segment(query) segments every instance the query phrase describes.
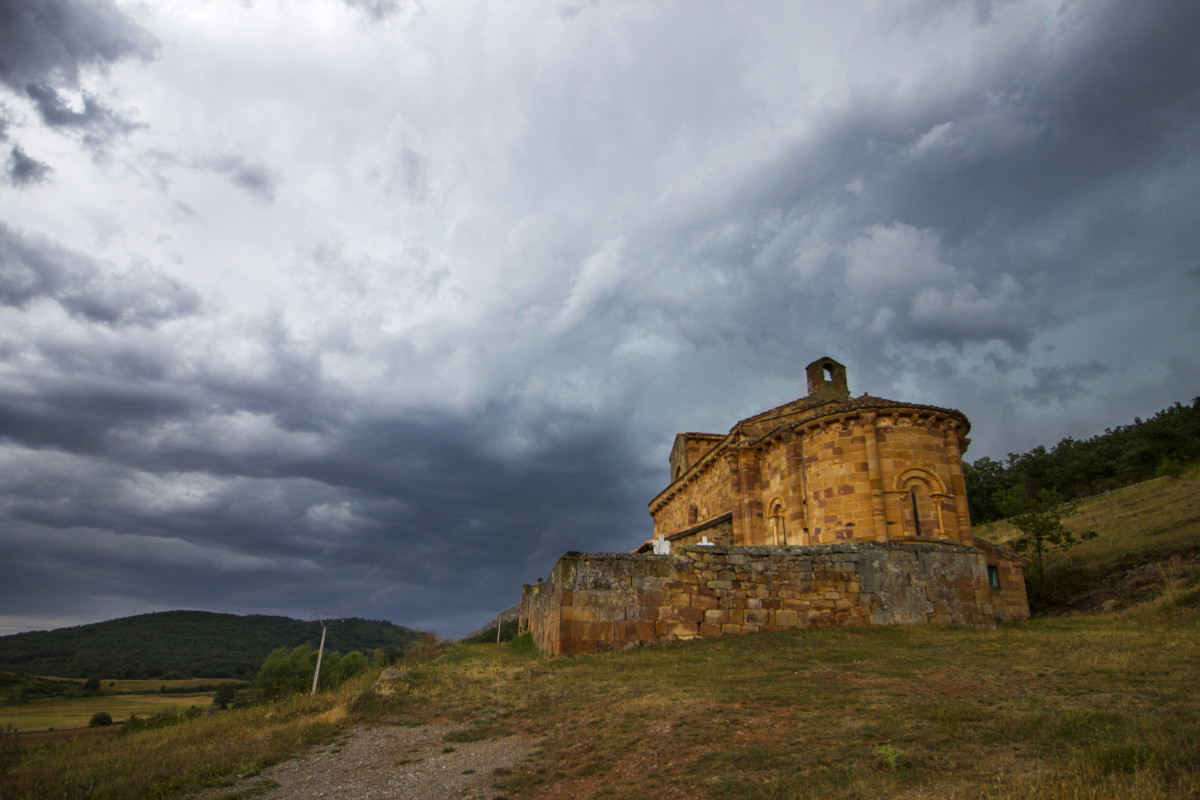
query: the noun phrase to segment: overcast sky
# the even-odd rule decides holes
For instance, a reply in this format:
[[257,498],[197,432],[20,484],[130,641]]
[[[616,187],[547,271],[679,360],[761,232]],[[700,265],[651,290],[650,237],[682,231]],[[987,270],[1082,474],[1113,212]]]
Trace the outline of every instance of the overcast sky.
[[0,0],[0,634],[180,608],[304,617],[329,610],[460,636],[518,599],[520,585],[546,575],[562,551],[628,551],[651,534],[647,503],[668,482],[668,452],[677,430],[725,432],[739,419],[805,394],[804,365],[827,354],[847,365],[851,392],[958,408],[973,422],[969,461],[1094,434],[1200,393],[1200,2],[1004,2],[538,2]]

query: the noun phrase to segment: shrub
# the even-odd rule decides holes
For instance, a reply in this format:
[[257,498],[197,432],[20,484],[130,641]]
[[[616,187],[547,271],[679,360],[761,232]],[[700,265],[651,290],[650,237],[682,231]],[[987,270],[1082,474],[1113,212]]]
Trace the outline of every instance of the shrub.
[[233,701],[240,687],[238,683],[224,683],[219,686],[214,694],[212,703],[213,707],[223,710],[228,708]]
[[515,651],[522,654],[536,654],[540,652],[534,642],[530,631],[513,638],[509,643],[509,647]]
[[0,730],[0,775],[20,761],[20,735],[11,724],[6,724]]
[[248,688],[237,690],[230,704],[230,708],[235,709],[247,708],[261,704],[264,700],[262,692],[255,688]]
[[1160,477],[1165,477],[1171,479],[1179,478],[1185,472],[1185,465],[1180,461],[1174,458],[1168,457],[1163,459],[1156,469],[1156,475]]
[[89,722],[89,727],[98,727],[111,725],[113,724],[113,720],[110,714],[104,711],[99,711],[92,716]]

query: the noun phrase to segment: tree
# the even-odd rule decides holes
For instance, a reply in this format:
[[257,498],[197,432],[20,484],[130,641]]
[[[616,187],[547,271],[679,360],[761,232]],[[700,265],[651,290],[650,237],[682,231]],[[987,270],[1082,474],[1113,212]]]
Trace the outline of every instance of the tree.
[[[1031,496],[1024,487],[1018,485],[997,493],[996,502],[1011,524],[1021,532],[1021,536],[1009,543],[1015,552],[1027,554],[1031,557],[1034,576],[1039,583],[1044,581],[1046,573],[1044,557],[1047,552],[1068,549],[1078,543],[1076,536],[1066,529],[1062,521],[1074,513],[1078,505],[1078,501],[1064,502],[1060,494],[1053,489],[1041,488],[1035,496]],[[1078,535],[1083,540],[1095,538],[1097,534],[1093,531],[1086,531]]]
[[368,667],[368,662],[365,656],[356,650],[347,654],[340,659],[337,666],[337,670],[334,676],[335,685],[342,683],[356,676],[364,671]]
[[101,679],[97,676],[93,676],[88,678],[84,685],[84,691],[89,694],[94,694],[100,689],[101,683]]
[[223,710],[228,708],[233,701],[237,692],[242,686],[237,683],[228,682],[219,685],[214,694],[212,704],[215,708]]
[[99,711],[92,716],[89,722],[89,727],[99,727],[113,724],[113,720],[110,714],[104,711]]
[[264,662],[255,680],[255,686],[266,700],[276,700],[305,690],[311,681],[317,658],[317,653],[310,645],[306,644],[296,648],[289,653],[285,648],[278,648],[272,652]]

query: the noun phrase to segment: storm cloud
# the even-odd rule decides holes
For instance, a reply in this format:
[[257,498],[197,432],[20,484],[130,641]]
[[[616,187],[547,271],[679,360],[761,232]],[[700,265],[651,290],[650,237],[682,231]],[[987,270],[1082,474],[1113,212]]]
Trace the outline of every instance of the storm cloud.
[[646,504],[667,482],[667,455],[676,430],[726,431],[740,418],[804,394],[803,365],[824,354],[847,364],[851,391],[958,408],[973,421],[971,459],[1093,434],[1200,394],[1197,323],[1200,210],[1200,7],[1184,3],[1061,2],[792,4],[424,4],[324,0],[303,16],[272,0],[164,6],[59,1],[0,3],[0,79],[8,156],[0,246],[0,591],[8,629],[51,626],[179,607],[300,616],[331,610],[460,635],[510,604],[566,550],[630,550],[650,534]]

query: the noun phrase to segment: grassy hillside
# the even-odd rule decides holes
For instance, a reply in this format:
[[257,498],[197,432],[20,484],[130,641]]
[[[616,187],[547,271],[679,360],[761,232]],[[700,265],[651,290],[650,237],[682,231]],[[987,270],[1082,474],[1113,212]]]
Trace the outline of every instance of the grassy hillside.
[[[1064,523],[1074,534],[1091,529],[1099,535],[1066,551],[1055,552],[1046,559],[1052,580],[1051,595],[1039,613],[1052,614],[1120,609],[1156,594],[1166,585],[1191,586],[1200,581],[1200,467],[1194,466],[1180,477],[1155,479],[1084,500],[1076,514]],[[1020,534],[1004,521],[975,527],[976,535],[1001,544]]]
[[[83,678],[95,675],[108,679],[160,678],[164,676],[207,678],[252,678],[268,654],[277,647],[293,648],[307,642],[315,647],[322,637],[319,623],[274,616],[242,616],[195,611],[175,611],[136,616],[60,630],[25,633],[0,637],[0,670],[27,674]],[[427,641],[429,635],[384,622],[352,618],[329,624],[326,648],[344,653],[357,649],[368,655],[378,648],[400,655],[415,643]]]

